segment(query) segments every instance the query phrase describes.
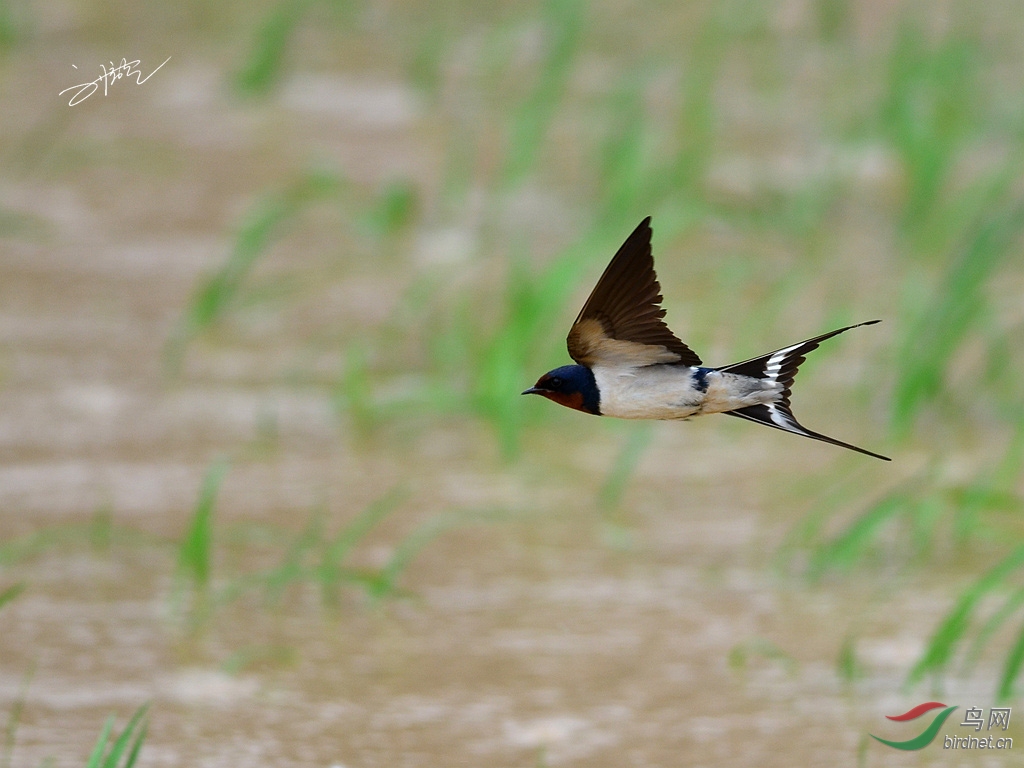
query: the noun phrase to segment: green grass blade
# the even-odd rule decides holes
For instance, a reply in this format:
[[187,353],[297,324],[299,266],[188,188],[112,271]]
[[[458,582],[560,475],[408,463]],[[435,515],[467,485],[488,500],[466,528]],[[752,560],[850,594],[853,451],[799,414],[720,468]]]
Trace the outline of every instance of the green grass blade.
[[919,682],[927,673],[939,673],[946,668],[958,644],[965,636],[973,613],[982,598],[998,586],[1014,571],[1024,566],[1024,546],[1019,546],[1007,557],[979,579],[964,592],[931,638],[924,653],[911,670],[907,679],[907,685],[912,686]]
[[375,600],[391,595],[395,591],[398,578],[421,551],[433,540],[447,531],[466,526],[511,519],[512,515],[508,512],[499,510],[486,512],[474,511],[457,511],[441,515],[426,522],[410,534],[397,545],[389,561],[376,577],[368,585],[371,598]]
[[799,664],[795,657],[781,649],[778,645],[765,638],[757,637],[734,645],[729,651],[728,656],[729,668],[738,673],[745,673],[749,667],[753,659],[760,658],[771,662],[780,664],[791,677],[797,671]]
[[813,578],[819,578],[829,569],[845,569],[851,567],[865,553],[882,527],[894,519],[906,508],[907,498],[901,493],[894,493],[879,502],[862,514],[841,533],[832,540],[818,548],[812,557],[809,567],[809,575]]
[[709,166],[714,156],[719,127],[718,104],[718,83],[730,47],[726,27],[728,23],[722,6],[712,6],[701,26],[682,77],[679,119],[675,131],[679,149],[667,162],[652,171],[653,183],[656,191],[654,199],[676,198],[676,207],[704,206],[704,184]]
[[654,433],[651,424],[631,425],[622,448],[598,494],[599,509],[606,514],[618,507],[628,484],[644,452],[651,442]]
[[29,6],[18,4],[18,12],[14,11],[9,0],[0,0],[0,51],[6,52],[14,48],[21,38],[28,35],[27,23]]
[[802,496],[817,494],[810,506],[810,511],[788,531],[773,560],[773,566],[781,571],[789,567],[795,567],[798,553],[814,548],[825,535],[823,531],[829,523],[838,513],[857,488],[861,487],[863,481],[860,474],[855,473],[840,478],[821,491],[819,482],[808,483],[804,488],[804,480],[796,492]]
[[17,729],[20,721],[28,691],[35,673],[35,665],[33,665],[23,679],[17,698],[12,702],[5,728],[4,749],[0,763],[1,768],[10,768],[15,746]]
[[400,488],[394,488],[383,497],[370,505],[340,532],[334,540],[325,550],[323,556],[323,565],[338,567],[356,545],[365,538],[370,531],[389,514],[394,511],[405,498],[407,494],[405,490]]
[[420,207],[420,203],[416,188],[410,180],[390,183],[383,191],[366,214],[364,219],[368,227],[379,237],[392,237],[410,226],[413,222]]
[[908,508],[912,525],[909,541],[912,545],[911,549],[915,554],[924,555],[931,551],[939,522],[944,515],[948,513],[948,505],[943,497],[935,493],[928,493],[913,500],[908,500]]
[[124,768],[133,768],[137,760],[143,744],[148,733],[148,719],[143,721],[138,733],[132,745],[131,750],[124,764]]
[[[128,768],[133,762],[141,746],[141,740],[145,735],[146,729],[144,725],[133,744],[131,740],[133,732],[148,709],[148,703],[139,707],[133,715],[111,748],[102,764],[102,768],[119,768],[121,757],[131,744],[129,758],[131,762],[126,762],[124,768]],[[113,720],[107,721],[112,724]]]
[[1021,508],[1015,487],[1024,465],[1024,422],[1018,428],[1002,460],[992,469],[984,468],[965,486],[956,492],[956,506],[954,534],[957,540],[965,541],[976,531],[982,512],[1002,509],[1015,516]]
[[206,473],[197,503],[194,509],[189,529],[179,546],[178,555],[178,577],[188,579],[199,592],[206,591],[209,583],[212,565],[213,527],[213,519],[216,498],[221,484],[229,468],[229,462],[224,458],[213,463]]
[[1024,603],[1024,587],[1012,593],[995,613],[987,619],[975,635],[969,650],[965,655],[964,667],[965,671],[971,668],[977,661],[985,647],[994,635]]
[[101,768],[104,754],[115,721],[115,717],[112,713],[107,719],[91,754],[86,764],[87,768]]
[[165,362],[168,369],[174,372],[179,367],[184,350],[189,341],[221,319],[240,291],[246,278],[258,260],[285,230],[287,225],[310,204],[335,194],[342,186],[342,180],[334,173],[324,170],[314,170],[306,173],[286,189],[266,196],[247,215],[237,234],[232,252],[224,265],[211,276],[205,279],[194,293],[165,350]]
[[642,97],[642,82],[634,75],[627,77],[610,97],[609,136],[599,150],[599,160],[602,206],[607,216],[614,216],[638,209],[647,187],[649,175],[645,162],[644,145],[647,136]]
[[12,601],[16,598],[25,590],[27,586],[25,582],[20,582],[9,587],[1,592],[0,593],[0,608]]
[[[87,768],[133,768],[148,730],[148,724],[144,721],[136,734],[136,729],[145,716],[149,706],[147,702],[138,708],[108,752],[107,748],[115,721],[115,715],[111,714],[107,719],[99,737],[87,762]],[[127,756],[122,765],[121,759],[127,749]]]
[[[575,283],[584,255],[592,250],[584,247],[597,238],[604,244],[603,238],[590,237],[578,246],[567,250],[539,273],[530,272],[522,259],[514,258],[511,263],[502,303],[503,313],[497,329],[480,329],[478,315],[468,303],[448,335],[451,345],[462,344],[462,354],[451,356],[460,364],[468,357],[476,362],[470,368],[471,403],[474,413],[489,422],[496,430],[504,460],[511,460],[517,456],[529,406],[516,396],[544,370],[537,350],[549,348],[552,342],[550,331]],[[447,381],[455,373],[442,376]]]
[[157,538],[130,528],[110,525],[106,530],[101,532],[97,526],[98,520],[87,523],[58,524],[0,544],[0,566],[11,566],[40,555],[54,549],[80,550],[87,547],[96,547],[103,542],[104,537],[111,543],[122,543],[134,545],[163,545],[162,541]]
[[864,673],[862,665],[857,657],[856,648],[856,638],[852,635],[847,635],[842,644],[837,660],[837,673],[841,681],[848,686],[856,682]]
[[277,197],[266,201],[251,213],[238,232],[234,249],[225,266],[204,283],[191,302],[186,320],[186,327],[189,334],[194,334],[210,326],[223,312],[238,290],[244,277],[275,236],[281,225],[293,213],[290,199]]
[[291,585],[305,580],[309,575],[304,563],[307,555],[324,541],[322,514],[314,513],[306,526],[286,552],[281,564],[263,576],[262,580],[267,592],[267,599],[272,603],[278,602],[284,591]]
[[370,434],[380,418],[380,410],[374,401],[372,384],[369,373],[369,356],[365,342],[358,340],[351,343],[345,351],[344,369],[333,392],[333,402],[338,413],[348,413],[353,429],[359,437],[364,438]]
[[1024,624],[1022,624],[1015,642],[1006,657],[997,690],[997,699],[1002,702],[1012,698],[1014,684],[1021,671],[1022,664],[1024,664]]
[[921,407],[932,400],[941,392],[948,368],[961,344],[971,329],[976,326],[986,303],[984,299],[985,286],[1006,257],[1015,253],[1014,246],[1024,228],[1024,206],[1016,206],[1010,210],[994,215],[973,233],[967,246],[948,270],[941,291],[930,299],[927,307],[905,338],[897,369],[898,376],[893,398],[893,424],[898,436],[906,435]]
[[890,64],[888,90],[881,113],[881,127],[902,160],[909,184],[904,214],[904,228],[920,228],[937,208],[937,199],[963,141],[969,135],[976,110],[977,50],[965,40],[950,38],[929,46],[924,30],[908,24],[903,26],[895,40]]
[[235,87],[244,95],[263,95],[280,79],[285,51],[305,8],[308,4],[307,0],[282,0],[269,14],[260,27],[248,60],[242,69],[235,77]]
[[532,168],[537,159],[546,134],[564,92],[579,45],[587,6],[577,0],[547,0],[544,9],[546,28],[551,36],[549,51],[540,73],[536,87],[514,117],[508,155],[503,175],[506,185],[514,184]]

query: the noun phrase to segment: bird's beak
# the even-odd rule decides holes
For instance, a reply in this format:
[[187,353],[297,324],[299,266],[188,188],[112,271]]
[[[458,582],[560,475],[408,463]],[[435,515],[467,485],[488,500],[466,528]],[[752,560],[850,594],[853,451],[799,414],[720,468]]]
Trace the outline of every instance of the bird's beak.
[[521,393],[522,395],[531,394],[541,394],[543,390],[541,390],[536,387],[531,387]]

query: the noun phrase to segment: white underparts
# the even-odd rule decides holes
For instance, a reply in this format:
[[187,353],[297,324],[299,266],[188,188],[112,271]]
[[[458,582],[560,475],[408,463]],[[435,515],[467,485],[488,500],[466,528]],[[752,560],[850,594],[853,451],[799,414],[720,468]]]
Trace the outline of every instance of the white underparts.
[[602,415],[628,419],[682,419],[707,413],[720,413],[752,405],[775,403],[782,395],[782,386],[776,381],[780,362],[773,377],[762,379],[710,370],[705,376],[706,391],[702,391],[696,386],[693,368],[673,365],[657,365],[629,368],[614,368],[595,366],[593,370],[600,397],[600,408]]

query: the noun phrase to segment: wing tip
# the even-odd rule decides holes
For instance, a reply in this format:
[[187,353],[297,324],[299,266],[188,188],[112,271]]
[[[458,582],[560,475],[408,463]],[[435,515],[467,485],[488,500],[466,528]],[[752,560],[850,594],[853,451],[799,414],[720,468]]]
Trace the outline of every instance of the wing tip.
[[631,238],[639,235],[643,235],[649,239],[653,233],[651,225],[652,218],[649,214],[639,223],[627,241]]

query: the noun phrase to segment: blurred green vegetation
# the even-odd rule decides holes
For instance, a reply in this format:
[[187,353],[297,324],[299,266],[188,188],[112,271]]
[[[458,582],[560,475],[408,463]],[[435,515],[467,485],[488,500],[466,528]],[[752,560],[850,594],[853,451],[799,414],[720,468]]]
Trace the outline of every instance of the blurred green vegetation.
[[207,603],[213,565],[214,527],[214,515],[217,494],[229,467],[227,460],[220,460],[213,464],[208,470],[192,515],[189,527],[178,548],[177,567],[177,584],[175,603],[179,602],[188,584],[190,594],[194,596],[191,612],[204,612]]
[[86,768],[132,768],[136,762],[147,734],[148,724],[146,717],[148,705],[142,705],[133,715],[113,743],[110,742],[116,716],[112,715],[106,721],[92,753],[86,764]]
[[[415,593],[399,586],[400,577],[424,547],[439,536],[452,529],[516,518],[503,510],[455,510],[430,517],[390,546],[390,556],[378,567],[349,565],[357,549],[406,499],[406,491],[394,489],[356,514],[333,535],[326,530],[325,510],[314,510],[305,526],[297,534],[247,522],[228,527],[215,525],[216,497],[230,465],[222,459],[209,467],[185,534],[177,544],[177,586],[172,599],[173,613],[184,619],[191,631],[198,631],[228,605],[255,593],[265,606],[281,607],[285,595],[310,586],[319,591],[324,608],[336,610],[341,606],[341,588],[361,592],[371,604],[390,598],[413,597]],[[213,573],[218,554],[232,562],[260,564]],[[277,558],[276,566],[265,562]]]
[[33,667],[24,676],[19,690],[16,697],[13,701],[7,716],[4,732],[4,746],[2,756],[0,760],[0,768],[10,768],[16,743],[17,731],[21,719],[28,690],[35,672]]
[[282,605],[284,595],[305,587],[312,587],[319,591],[323,606],[334,611],[340,608],[342,587],[362,594],[370,605],[386,599],[415,597],[415,592],[399,586],[399,579],[421,550],[439,536],[455,528],[514,519],[512,515],[500,510],[456,510],[431,517],[389,546],[390,552],[384,563],[377,567],[350,565],[357,547],[364,542],[383,520],[396,511],[405,494],[393,491],[364,509],[332,536],[326,531],[322,514],[314,511],[304,529],[290,538],[287,531],[268,531],[248,526],[236,527],[231,533],[229,544],[238,558],[245,559],[245,550],[257,551],[269,549],[280,556],[277,565],[257,569],[241,575],[226,574],[221,577],[221,585],[202,615],[193,613],[193,624],[211,618],[213,611],[252,593],[260,594],[264,605],[273,607]]
[[[297,532],[250,522],[223,524],[217,522],[217,497],[231,465],[227,459],[218,459],[208,468],[182,537],[164,540],[141,532],[133,526],[113,522],[110,509],[99,509],[89,523],[51,526],[32,534],[0,542],[0,567],[10,569],[51,556],[62,556],[81,551],[110,556],[112,548],[165,555],[167,568],[174,571],[174,585],[170,597],[171,616],[191,634],[201,632],[231,604],[247,599],[257,606],[276,610],[286,604],[285,597],[311,587],[319,593],[324,610],[336,612],[343,608],[342,590],[362,595],[369,606],[391,599],[415,598],[417,593],[399,584],[404,573],[426,546],[449,531],[474,526],[518,521],[523,516],[503,509],[452,509],[427,517],[394,541],[383,540],[389,554],[380,565],[352,564],[357,557],[366,560],[366,543],[385,520],[394,515],[407,499],[407,492],[397,487],[352,516],[333,534],[328,530],[327,511],[319,508],[312,511],[305,526]],[[31,582],[22,581],[0,591],[0,610],[25,592]],[[251,662],[252,653],[267,655],[253,648],[241,650],[224,663],[226,668],[237,669]],[[380,546],[383,538],[377,534],[373,544]],[[287,656],[277,648],[275,657]]]
[[[148,702],[139,707],[130,719],[123,730],[111,744],[111,737],[116,717],[112,713],[106,721],[86,763],[86,768],[131,768],[135,765],[147,734],[148,722],[146,716],[149,706]],[[13,702],[7,718],[3,750],[0,754],[0,768],[8,768],[12,765],[17,739],[18,728],[21,722],[25,701],[34,673],[34,668],[24,678],[17,696]],[[43,761],[42,766],[50,766],[55,762],[53,757],[48,757]]]
[[[801,40],[804,58],[791,50],[770,5],[732,0],[689,9],[688,37],[670,39],[639,24],[615,29],[592,7],[570,0],[544,0],[481,22],[478,14],[427,25],[414,14],[392,18],[398,55],[447,138],[439,201],[411,178],[381,190],[349,190],[350,227],[372,233],[372,249],[399,254],[412,231],[441,227],[471,228],[472,244],[457,266],[413,270],[399,306],[383,326],[352,328],[334,398],[340,417],[364,438],[409,414],[475,418],[490,426],[505,462],[519,459],[525,430],[544,429],[539,407],[516,396],[543,371],[567,359],[560,345],[577,296],[640,217],[654,213],[655,247],[665,268],[674,242],[716,245],[716,230],[727,229],[741,245],[706,262],[689,256],[681,300],[698,321],[676,329],[696,347],[726,338],[762,349],[835,324],[878,316],[887,320],[893,351],[851,388],[869,417],[865,434],[879,434],[887,420],[900,480],[874,491],[855,475],[839,475],[792,532],[780,554],[787,567],[817,580],[868,562],[898,569],[970,555],[997,561],[1023,540],[1024,414],[1022,321],[1012,298],[1019,295],[1024,225],[1024,90],[1006,91],[1000,69],[1019,65],[1020,39],[986,43],[985,17],[968,3],[955,5],[948,26],[927,25],[912,4],[892,31],[859,32],[853,3],[819,0]],[[256,205],[225,267],[198,289],[175,343],[180,346],[225,316],[249,269],[268,249],[264,230],[322,195],[285,193],[286,206]],[[1007,602],[976,630],[976,651],[1018,610],[1022,564],[1012,555],[972,586],[908,679],[945,670],[950,652],[969,633],[978,595],[998,591]],[[280,2],[265,18],[235,86],[248,95],[268,93],[289,65],[289,42],[310,3]],[[571,220],[553,246],[527,241],[507,210],[544,188]],[[866,227],[889,235],[886,255],[873,255],[857,286],[831,265],[847,237]],[[606,513],[619,504],[648,437],[631,432],[594,501]],[[801,294],[828,280],[828,315],[792,325]],[[773,174],[771,166],[739,162],[775,145],[794,154],[795,172]],[[1009,696],[1024,656],[1024,625],[1016,631],[998,690]],[[473,60],[450,63],[463,40],[483,34]],[[605,61],[600,83],[582,87],[583,72]],[[443,109],[443,92],[460,89],[460,109]],[[755,110],[753,129],[737,113],[742,98]],[[396,394],[383,384],[398,377],[415,383]],[[815,63],[814,84],[800,80],[807,58]],[[305,182],[284,181],[284,188],[305,190]],[[339,23],[339,39],[357,33]]]
[[[465,5],[381,9],[393,48],[380,54],[416,90],[430,125],[418,139],[440,146],[437,179],[401,176],[374,183],[353,181],[314,160],[255,192],[222,265],[198,284],[166,347],[168,375],[182,375],[184,360],[217,334],[243,334],[253,304],[275,313],[315,298],[329,271],[371,267],[394,276],[399,299],[383,321],[317,329],[339,346],[340,368],[327,386],[342,430],[368,441],[402,423],[426,429],[454,419],[484,426],[506,468],[522,461],[527,440],[566,441],[565,416],[517,394],[546,370],[567,360],[563,338],[580,300],[624,236],[648,213],[654,216],[656,253],[675,331],[699,350],[729,348],[734,360],[852,321],[883,317],[886,331],[869,342],[877,357],[857,366],[834,400],[850,408],[872,448],[886,433],[896,462],[887,479],[837,453],[836,472],[814,483],[813,501],[779,552],[783,570],[816,581],[876,570],[888,576],[965,562],[974,574],[906,678],[912,686],[972,667],[985,652],[1003,654],[995,690],[1005,700],[1016,694],[1024,658],[1024,318],[1020,312],[1024,235],[1024,90],[1019,79],[1023,43],[969,2],[951,4],[949,24],[930,23],[930,6],[907,4],[901,23],[877,30],[845,0],[817,0],[799,32],[787,32],[776,5],[739,0],[657,9],[673,18],[660,29],[647,16],[621,20],[579,0],[547,0],[496,9]],[[187,592],[196,625],[227,603],[255,594],[272,607],[292,588],[315,588],[326,606],[336,606],[344,589],[374,600],[405,594],[398,580],[421,549],[451,527],[507,519],[506,510],[456,510],[430,518],[392,544],[389,558],[376,568],[353,565],[358,548],[405,500],[397,491],[351,514],[335,532],[317,510],[299,532],[271,531],[273,566],[216,572],[217,549],[258,533],[217,527],[216,498],[228,464],[211,466],[177,553],[178,600]],[[302,61],[301,33],[312,26],[344,47],[370,29],[358,2],[281,0],[252,21],[251,39],[226,83],[240,99],[268,99]],[[52,528],[0,544],[0,566],[9,567],[51,548],[153,542],[99,514],[90,524]],[[653,433],[646,424],[622,427],[621,446],[587,501],[612,527]],[[258,270],[278,257],[277,244],[320,226],[324,208],[349,251],[278,266],[274,282],[314,272],[274,304]],[[107,722],[89,765],[132,765],[145,736],[144,707],[107,750],[114,721]],[[735,646],[728,660],[740,672],[760,658],[790,668],[788,652],[760,639]],[[442,258],[413,258],[422,235],[455,230],[465,237]],[[0,50],[13,46],[28,24],[0,2]],[[837,653],[840,678],[855,685],[858,665],[853,634]],[[225,666],[237,670],[281,649],[240,650]],[[26,227],[20,215],[0,213],[0,228],[13,236]],[[0,592],[0,609],[27,587],[20,582]],[[570,441],[592,435],[574,421]],[[814,377],[813,359],[800,381]]]
[[0,590],[0,609],[2,607],[16,598],[23,592],[26,586],[24,582],[21,582],[13,585],[2,590]]

